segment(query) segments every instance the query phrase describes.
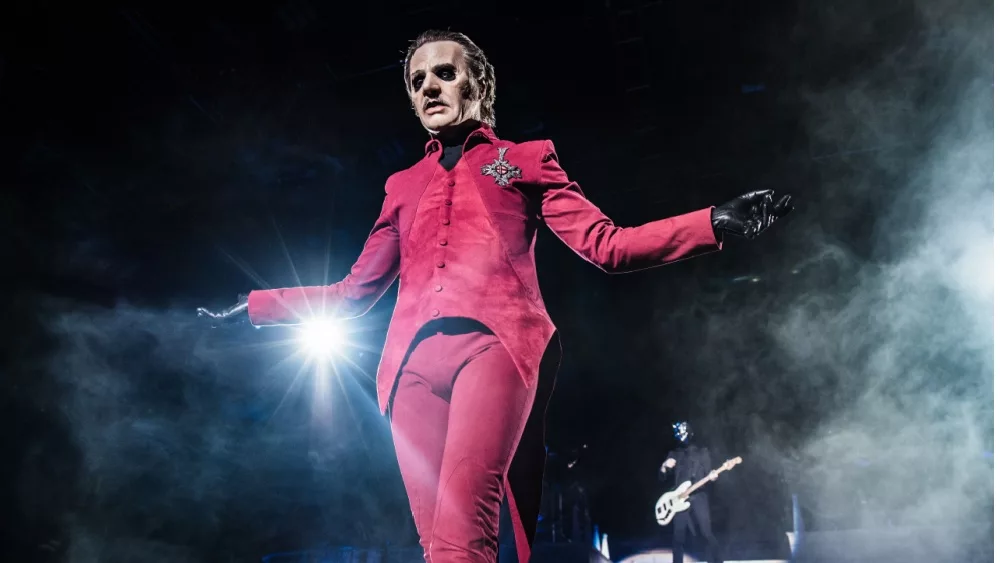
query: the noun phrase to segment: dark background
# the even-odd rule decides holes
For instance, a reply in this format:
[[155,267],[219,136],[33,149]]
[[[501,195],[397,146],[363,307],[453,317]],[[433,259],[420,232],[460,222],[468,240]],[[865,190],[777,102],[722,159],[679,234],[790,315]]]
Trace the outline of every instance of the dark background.
[[796,197],[797,212],[756,241],[727,240],[725,251],[653,271],[607,277],[543,232],[536,251],[546,304],[562,335],[565,356],[549,415],[549,443],[556,452],[588,444],[582,465],[596,523],[613,538],[667,540],[652,520],[652,502],[661,492],[654,474],[671,444],[669,422],[689,417],[718,462],[740,454],[746,462],[714,485],[716,524],[727,541],[775,540],[791,529],[790,494],[798,493],[811,530],[989,521],[992,508],[992,72],[990,3],[958,0],[825,3],[755,2],[397,2],[372,1],[348,5],[292,0],[239,5],[18,3],[0,17],[0,217],[4,290],[0,414],[3,546],[11,561],[251,561],[265,553],[328,544],[370,545],[415,542],[386,424],[376,410],[373,378],[396,290],[350,328],[356,345],[333,378],[318,377],[297,357],[290,330],[209,329],[191,315],[197,305],[224,306],[249,289],[335,282],[347,272],[379,210],[385,177],[419,159],[426,136],[409,108],[399,66],[408,41],[428,27],[467,32],[488,54],[498,73],[497,134],[512,141],[552,138],[566,169],[593,201],[621,225],[632,225],[722,202],[751,189],[771,188]]

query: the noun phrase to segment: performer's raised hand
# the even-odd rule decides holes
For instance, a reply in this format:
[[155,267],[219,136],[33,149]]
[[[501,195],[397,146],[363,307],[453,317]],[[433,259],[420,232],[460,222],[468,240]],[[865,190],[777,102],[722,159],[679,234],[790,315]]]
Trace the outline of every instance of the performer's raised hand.
[[198,317],[206,319],[211,322],[213,326],[233,324],[239,323],[249,319],[246,313],[248,305],[248,295],[241,293],[236,304],[224,309],[213,311],[200,306],[197,310]]
[[791,196],[787,194],[774,203],[774,190],[763,190],[744,194],[732,200],[713,209],[711,217],[713,227],[717,233],[727,233],[753,239],[770,226],[778,219],[785,216],[794,209],[791,203]]

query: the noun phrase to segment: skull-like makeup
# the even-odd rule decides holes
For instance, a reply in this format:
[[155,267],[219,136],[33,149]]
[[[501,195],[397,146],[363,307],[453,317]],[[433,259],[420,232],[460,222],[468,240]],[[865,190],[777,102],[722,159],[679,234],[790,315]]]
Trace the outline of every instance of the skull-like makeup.
[[414,52],[409,64],[409,87],[412,104],[423,126],[432,134],[440,134],[470,121],[480,119],[480,105],[467,65],[463,48],[457,43],[450,41],[436,41],[424,44]]

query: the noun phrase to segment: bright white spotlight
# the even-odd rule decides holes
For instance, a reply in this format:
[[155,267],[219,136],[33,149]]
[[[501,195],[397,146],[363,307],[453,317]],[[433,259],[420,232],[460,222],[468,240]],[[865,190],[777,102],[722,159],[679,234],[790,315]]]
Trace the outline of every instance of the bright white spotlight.
[[314,358],[328,358],[335,354],[339,353],[343,345],[343,333],[340,326],[334,321],[326,319],[309,321],[301,327],[299,341],[304,352]]

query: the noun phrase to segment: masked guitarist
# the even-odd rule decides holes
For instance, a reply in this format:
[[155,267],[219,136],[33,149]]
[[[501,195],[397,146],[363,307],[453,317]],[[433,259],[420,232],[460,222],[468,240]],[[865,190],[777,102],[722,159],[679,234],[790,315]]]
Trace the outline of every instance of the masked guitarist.
[[[693,431],[689,422],[681,421],[673,423],[673,433],[679,445],[668,453],[668,457],[660,467],[659,480],[669,482],[671,470],[673,474],[673,486],[677,487],[686,481],[696,482],[709,474],[714,481],[717,476],[714,472],[708,449],[693,443]],[[672,550],[674,563],[682,563],[684,554],[684,546],[687,530],[694,536],[696,525],[700,535],[706,540],[709,554],[709,563],[722,563],[719,545],[712,532],[709,501],[707,493],[703,487],[688,498],[691,506],[688,510],[677,513],[673,520],[673,535]]]

